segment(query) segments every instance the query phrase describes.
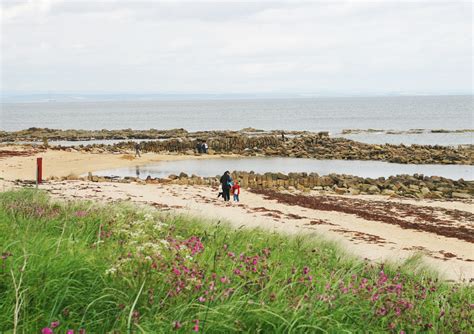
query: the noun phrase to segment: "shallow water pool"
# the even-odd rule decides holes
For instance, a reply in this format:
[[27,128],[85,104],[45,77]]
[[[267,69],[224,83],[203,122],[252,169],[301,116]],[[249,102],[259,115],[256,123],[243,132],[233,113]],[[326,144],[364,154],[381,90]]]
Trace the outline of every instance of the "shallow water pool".
[[456,180],[461,178],[468,180],[474,180],[474,166],[464,165],[433,165],[399,164],[376,161],[344,160],[319,160],[315,159],[268,157],[250,157],[248,158],[226,158],[202,160],[188,159],[190,160],[165,161],[142,166],[118,168],[94,172],[95,175],[104,176],[137,177],[144,178],[148,176],[162,178],[182,172],[192,175],[193,174],[204,177],[220,175],[227,170],[231,171],[235,170],[259,173],[272,172],[280,172],[286,174],[290,172],[314,172],[320,175],[326,175],[331,173],[344,174],[375,178],[401,174],[423,174],[427,176],[440,176]]

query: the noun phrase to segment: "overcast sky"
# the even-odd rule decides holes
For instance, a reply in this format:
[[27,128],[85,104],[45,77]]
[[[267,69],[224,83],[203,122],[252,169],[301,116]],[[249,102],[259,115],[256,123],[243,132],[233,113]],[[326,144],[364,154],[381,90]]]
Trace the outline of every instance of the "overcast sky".
[[308,94],[348,94],[425,93],[472,93],[472,27],[472,3],[468,1],[387,1],[239,2],[123,1],[41,0],[23,1],[1,0],[1,91],[22,93],[41,92],[51,93],[72,92],[103,93],[121,92],[132,93],[285,93]]

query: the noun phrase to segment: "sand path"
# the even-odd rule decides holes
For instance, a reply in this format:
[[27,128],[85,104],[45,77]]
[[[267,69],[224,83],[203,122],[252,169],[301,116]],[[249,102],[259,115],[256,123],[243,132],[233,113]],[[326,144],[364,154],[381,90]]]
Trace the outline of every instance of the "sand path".
[[[471,281],[474,276],[474,250],[472,242],[427,231],[422,231],[383,222],[373,218],[365,219],[357,215],[338,211],[313,209],[279,202],[267,198],[263,195],[243,191],[240,203],[226,203],[216,198],[217,190],[204,186],[155,185],[147,185],[112,183],[97,183],[78,181],[64,181],[62,182],[50,182],[41,186],[55,197],[62,199],[85,199],[108,202],[120,200],[126,200],[153,206],[161,209],[210,219],[215,222],[226,221],[234,227],[263,228],[273,232],[295,234],[310,234],[316,237],[320,235],[326,238],[337,241],[350,253],[376,261],[400,261],[409,257],[415,253],[422,253],[426,264],[437,270],[444,279],[456,281]],[[443,227],[457,231],[462,226],[466,231],[463,237],[469,238],[472,228],[473,206],[468,203],[456,202],[417,201],[380,197],[375,201],[364,196],[331,196],[347,206],[353,205],[370,213],[380,210],[380,204],[393,215],[399,216],[414,224],[433,224],[420,218],[426,217],[428,209],[431,216],[442,220]],[[316,194],[310,196],[325,197]]]

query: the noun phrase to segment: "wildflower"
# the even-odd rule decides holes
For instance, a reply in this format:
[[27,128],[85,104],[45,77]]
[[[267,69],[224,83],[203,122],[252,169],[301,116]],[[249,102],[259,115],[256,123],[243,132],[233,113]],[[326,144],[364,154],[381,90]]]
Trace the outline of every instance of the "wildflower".
[[79,328],[79,334],[86,334],[86,330],[81,328],[80,330]]
[[47,327],[42,329],[42,334],[53,334],[53,330],[50,328]]
[[406,332],[402,330],[401,330],[399,334],[406,334]]
[[241,271],[239,269],[235,269],[234,272],[234,274],[239,275],[241,275]]
[[53,329],[58,327],[60,325],[59,321],[53,321],[55,322],[51,322],[50,326],[52,327],[50,328],[54,328]]
[[224,276],[220,278],[221,283],[225,283],[224,284],[230,281],[228,279],[226,276]]
[[175,267],[172,269],[172,270],[174,274],[178,276],[181,275],[181,271]]
[[182,325],[179,321],[175,321],[173,325],[173,329],[176,330],[180,329],[182,326]]
[[305,266],[303,269],[303,274],[306,275],[309,273],[309,268]]
[[371,297],[371,301],[373,301],[373,302],[378,300],[379,298],[379,294],[375,293],[377,294],[375,294]]
[[68,332],[65,334],[74,334],[74,330],[70,329],[66,331]]
[[206,300],[206,298],[202,296],[198,298],[198,301],[202,303],[204,303]]
[[199,332],[199,320],[197,319],[193,321],[195,322],[195,324],[193,328],[194,333],[195,332]]

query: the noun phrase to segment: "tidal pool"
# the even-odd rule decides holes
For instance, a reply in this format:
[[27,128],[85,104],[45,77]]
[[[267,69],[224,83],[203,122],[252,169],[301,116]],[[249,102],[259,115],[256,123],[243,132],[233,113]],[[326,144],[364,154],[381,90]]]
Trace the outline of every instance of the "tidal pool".
[[103,176],[136,177],[145,178],[149,176],[162,178],[183,172],[189,175],[193,174],[204,177],[220,175],[227,170],[232,171],[252,171],[256,173],[275,172],[287,173],[292,172],[314,172],[320,175],[326,175],[331,173],[352,175],[375,178],[401,174],[423,174],[427,176],[440,176],[456,180],[461,178],[465,180],[474,180],[474,166],[464,165],[433,165],[399,164],[376,161],[344,160],[324,160],[297,158],[265,157],[250,157],[248,158],[221,158],[202,160],[191,159],[187,160],[166,161],[140,166],[111,169],[94,172],[95,175]]

